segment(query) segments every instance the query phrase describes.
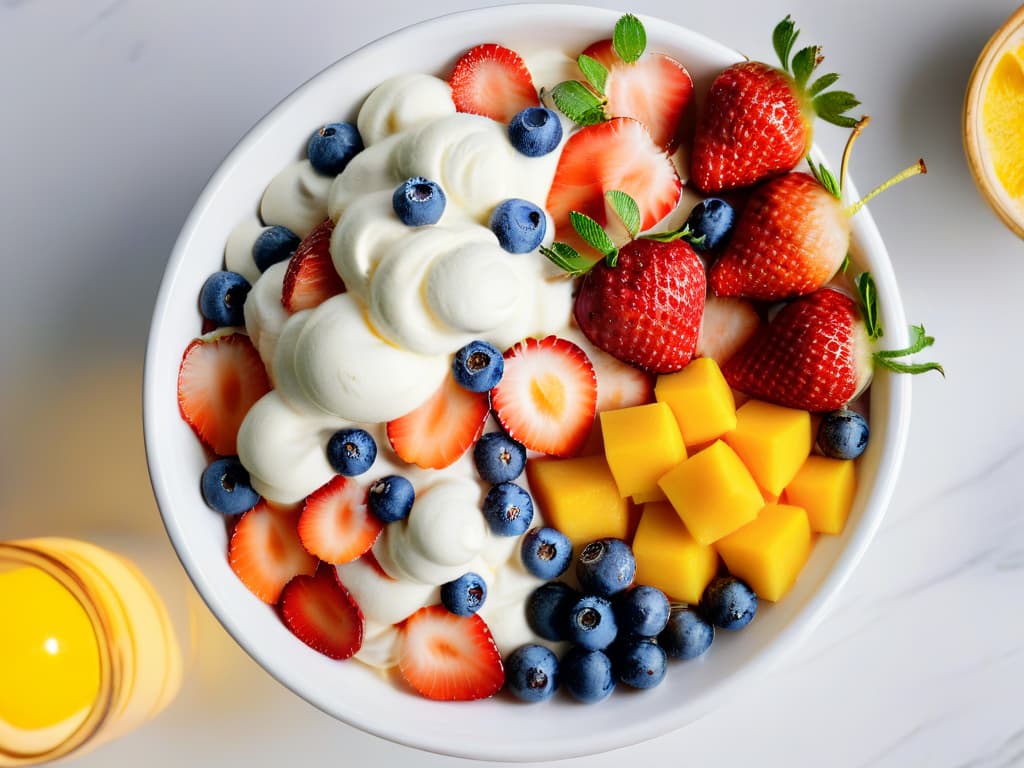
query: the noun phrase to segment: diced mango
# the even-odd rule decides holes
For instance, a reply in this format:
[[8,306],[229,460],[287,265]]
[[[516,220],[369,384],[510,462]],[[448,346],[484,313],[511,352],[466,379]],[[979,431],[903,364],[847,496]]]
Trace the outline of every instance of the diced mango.
[[634,494],[631,498],[634,504],[645,504],[650,502],[665,501],[668,499],[660,487],[656,486],[648,493]]
[[565,459],[530,459],[527,463],[527,476],[536,505],[547,523],[564,533],[576,547],[602,537],[626,538],[629,530],[629,503],[620,494],[603,455]]
[[717,572],[718,557],[713,546],[699,544],[690,534],[671,505],[665,501],[644,504],[642,515],[631,545],[636,559],[636,582],[660,588],[670,599],[696,604],[705,588]]
[[786,487],[783,496],[786,503],[801,507],[806,511],[812,532],[838,534],[842,532],[851,509],[856,489],[855,461],[829,458],[813,454],[807,459],[791,482]]
[[655,388],[655,396],[658,402],[666,403],[671,409],[676,418],[685,443],[688,448],[711,442],[734,428],[736,424],[736,412],[733,394],[716,362],[711,358],[700,357],[693,360],[679,372],[658,376]]
[[665,403],[651,403],[643,405],[606,411],[599,414],[606,458],[621,496],[650,495],[657,490],[657,481],[660,476],[686,458],[686,449],[672,410]]
[[788,592],[809,557],[812,541],[807,515],[802,508],[790,505],[768,504],[760,511],[755,520],[717,542],[716,547],[731,574],[745,581],[760,598],[776,601]]
[[710,544],[734,531],[753,520],[764,503],[758,486],[738,455],[728,444],[720,440],[690,457],[659,479],[659,485],[693,537],[702,545]]
[[810,414],[806,411],[789,408],[757,400],[750,400],[737,410],[737,421],[735,429],[727,433],[723,438],[739,455],[759,485],[771,494],[778,496],[795,475],[810,453],[812,445]]

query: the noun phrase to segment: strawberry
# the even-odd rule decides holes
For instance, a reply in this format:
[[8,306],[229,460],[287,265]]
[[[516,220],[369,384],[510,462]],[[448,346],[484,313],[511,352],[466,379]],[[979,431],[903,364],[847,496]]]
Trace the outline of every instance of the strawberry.
[[651,375],[633,366],[622,362],[612,356],[595,349],[589,356],[594,368],[597,380],[597,398],[596,411],[599,413],[603,411],[630,407],[654,402],[654,381]]
[[719,297],[712,295],[706,298],[697,342],[696,355],[712,358],[721,366],[753,336],[761,325],[761,318],[751,303],[743,299]]
[[425,468],[441,469],[455,462],[482,434],[489,409],[487,393],[471,392],[461,386],[449,375],[432,397],[411,412],[386,423],[386,433],[392,448],[403,461]]
[[283,620],[292,633],[310,647],[332,659],[341,660],[349,658],[359,650],[363,641],[364,623],[361,611],[349,592],[340,582],[335,568],[322,565],[314,575],[300,575],[293,578],[283,589],[280,600],[280,609]]
[[306,550],[326,562],[335,564],[349,562],[358,558],[370,549],[378,537],[384,524],[369,511],[366,501],[367,489],[352,478],[341,475],[337,475],[306,498],[297,525],[298,536]]
[[345,285],[335,268],[329,250],[334,223],[328,218],[315,228],[300,242],[290,260],[284,278],[281,302],[289,314],[315,307],[330,297],[345,292]]
[[504,353],[505,366],[503,377],[491,393],[491,404],[498,420],[508,434],[529,449],[547,454],[564,457],[574,455],[585,441],[596,412],[597,384],[593,366],[583,350],[570,341],[553,335],[542,339],[526,338]]
[[498,44],[481,44],[467,51],[457,62],[449,80],[452,91],[452,98],[457,111],[487,116],[497,121],[507,123],[516,114],[526,108],[539,105],[538,95],[530,73],[521,57],[515,52]]
[[425,697],[434,700],[461,701],[485,698],[494,694],[503,686],[505,676],[500,654],[488,627],[477,613],[467,617],[455,615],[440,605],[430,605],[419,609],[405,620],[400,629],[399,672],[412,688]]
[[713,81],[696,125],[690,177],[697,187],[710,194],[737,187],[746,186],[794,168],[810,149],[812,138],[812,122],[815,116],[842,127],[852,127],[857,121],[844,113],[860,104],[853,95],[844,91],[826,91],[839,77],[832,72],[809,82],[822,57],[818,46],[809,46],[796,52],[790,62],[790,53],[799,33],[788,15],[774,30],[773,43],[782,68],[755,61],[745,61],[726,68]]
[[318,560],[305,550],[295,529],[300,515],[299,509],[276,509],[262,499],[254,508],[244,513],[237,523],[230,539],[228,557],[230,567],[249,590],[265,603],[275,604],[286,584],[296,576],[314,574]]
[[824,288],[793,301],[782,308],[770,323],[757,332],[723,367],[723,373],[730,386],[750,396],[785,406],[816,412],[836,410],[856,397],[869,383],[876,365],[898,372],[919,373],[928,370],[943,370],[937,363],[908,364],[899,362],[898,358],[917,352],[934,342],[925,335],[923,327],[913,326],[913,343],[904,350],[872,352],[872,344],[883,334],[878,326],[873,283],[866,272],[856,281],[864,310],[849,295],[831,288]]
[[570,213],[574,211],[587,215],[603,225],[609,222],[605,193],[616,190],[626,193],[635,199],[642,214],[638,229],[645,230],[655,225],[674,209],[681,196],[681,184],[672,162],[664,151],[654,141],[641,123],[631,118],[619,117],[577,130],[566,142],[559,160],[545,206],[556,226],[555,237],[578,248],[585,247],[571,226]]
[[219,455],[228,456],[237,454],[237,434],[242,421],[252,405],[271,389],[265,367],[257,351],[246,334],[237,332],[196,338],[185,349],[179,371],[177,383],[178,402],[181,414],[202,442]]

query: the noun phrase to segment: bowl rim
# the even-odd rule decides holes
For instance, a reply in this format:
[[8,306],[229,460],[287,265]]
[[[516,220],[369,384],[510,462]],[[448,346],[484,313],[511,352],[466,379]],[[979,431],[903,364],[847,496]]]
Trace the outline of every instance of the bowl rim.
[[[910,416],[911,377],[878,373],[887,378],[887,400],[892,418],[886,425],[886,438],[874,483],[865,504],[865,513],[830,569],[807,600],[769,642],[755,651],[751,658],[695,701],[608,732],[565,735],[555,744],[519,738],[512,753],[505,745],[484,742],[454,744],[443,734],[418,734],[412,738],[399,723],[370,722],[357,711],[341,713],[311,696],[300,680],[276,658],[265,654],[229,605],[218,598],[204,563],[198,559],[175,512],[175,493],[163,465],[168,459],[161,445],[161,420],[166,421],[167,361],[163,342],[165,319],[174,296],[175,278],[189,252],[192,238],[224,182],[251,148],[262,139],[277,116],[287,111],[312,82],[336,67],[348,65],[384,41],[398,42],[433,28],[486,19],[488,24],[499,24],[503,18],[557,18],[561,24],[571,14],[600,15],[613,23],[621,13],[613,9],[566,4],[519,3],[454,12],[411,24],[377,38],[324,68],[275,105],[243,136],[215,170],[188,215],[173,248],[158,292],[148,338],[143,381],[143,429],[150,479],[163,522],[179,560],[205,603],[234,640],[275,679],[317,708],[350,725],[393,742],[439,754],[480,760],[520,762],[577,757],[632,745],[681,728],[716,706],[740,685],[774,665],[817,626],[877,532],[893,494],[906,447]],[[891,261],[868,209],[862,209],[851,221],[853,239],[878,262],[870,265],[881,293],[889,299],[882,309],[893,344],[906,345],[906,320]],[[639,13],[646,26],[668,29],[675,38],[739,58],[746,58],[736,50],[676,23]],[[177,350],[172,366],[176,373],[181,350]],[[850,196],[857,197],[853,184],[846,180]],[[816,161],[824,159],[815,147]]]

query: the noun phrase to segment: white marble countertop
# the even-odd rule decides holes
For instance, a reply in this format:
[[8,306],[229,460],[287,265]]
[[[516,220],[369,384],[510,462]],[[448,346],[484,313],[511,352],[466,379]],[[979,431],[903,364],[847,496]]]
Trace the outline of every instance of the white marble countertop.
[[[1024,400],[1013,393],[1024,375],[1018,326],[1024,247],[985,206],[969,177],[960,142],[960,109],[969,72],[986,39],[1015,8],[1006,0],[911,0],[711,2],[632,0],[627,10],[665,17],[761,57],[770,56],[769,30],[787,12],[799,22],[806,42],[818,42],[874,120],[859,144],[852,174],[865,189],[923,155],[930,174],[888,194],[871,209],[892,256],[910,320],[925,322],[949,375],[915,380],[912,427],[904,470],[885,522],[861,564],[820,627],[775,670],[698,722],[667,736],[615,753],[566,762],[594,767],[645,764],[800,766],[1024,766],[1024,621],[1017,612],[1024,589],[1024,528],[1015,478],[1024,468]],[[138,387],[152,301],[176,232],[210,172],[253,122],[302,81],[344,54],[396,28],[440,13],[477,6],[477,0],[376,0],[372,3],[248,0],[0,0],[0,360],[0,424],[7,439],[0,461],[0,538],[49,533],[125,532],[163,542],[142,458]],[[199,618],[195,661],[182,694],[159,719],[113,744],[71,762],[77,766],[280,765],[299,759],[357,765],[442,766],[454,761],[390,744],[334,721],[292,695],[261,671],[204,612]],[[837,158],[843,132],[822,127],[818,141]]]

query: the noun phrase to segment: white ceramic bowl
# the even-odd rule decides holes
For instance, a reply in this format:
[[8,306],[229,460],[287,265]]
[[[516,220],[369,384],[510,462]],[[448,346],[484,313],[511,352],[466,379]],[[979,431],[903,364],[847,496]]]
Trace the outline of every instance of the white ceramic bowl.
[[[439,753],[485,760],[522,761],[545,760],[590,754],[638,742],[684,726],[793,647],[815,625],[864,552],[879,525],[896,482],[909,424],[910,378],[879,374],[871,391],[872,440],[860,464],[860,483],[852,515],[843,536],[821,537],[794,590],[777,605],[763,604],[755,621],[740,633],[721,632],[704,660],[673,663],[662,685],[644,693],[618,691],[599,705],[585,706],[560,695],[540,705],[521,705],[504,696],[474,703],[434,703],[383,681],[377,673],[357,662],[334,662],[298,643],[271,609],[251,595],[228,567],[224,521],[202,503],[198,480],[207,458],[191,430],[180,418],[176,398],[176,377],[183,350],[200,329],[195,300],[206,275],[221,267],[225,239],[238,221],[251,216],[267,183],[282,167],[298,158],[312,129],[328,120],[349,116],[378,81],[407,69],[445,74],[462,51],[480,42],[499,41],[511,47],[563,46],[571,52],[608,35],[620,13],[568,5],[501,6],[447,16],[403,29],[347,56],[306,83],[275,108],[243,139],[214,174],[185,223],[168,264],[155,309],[147,353],[144,388],[145,438],[152,484],[168,532],[182,562],[209,607],[238,642],[279,681],[327,713],[354,726],[396,742]],[[697,93],[704,92],[714,74],[740,57],[735,51],[676,25],[644,17],[650,48],[673,55],[693,73]],[[878,232],[866,210],[854,217],[854,257],[876,277],[887,341],[897,347],[906,344],[905,320],[892,268]]]

